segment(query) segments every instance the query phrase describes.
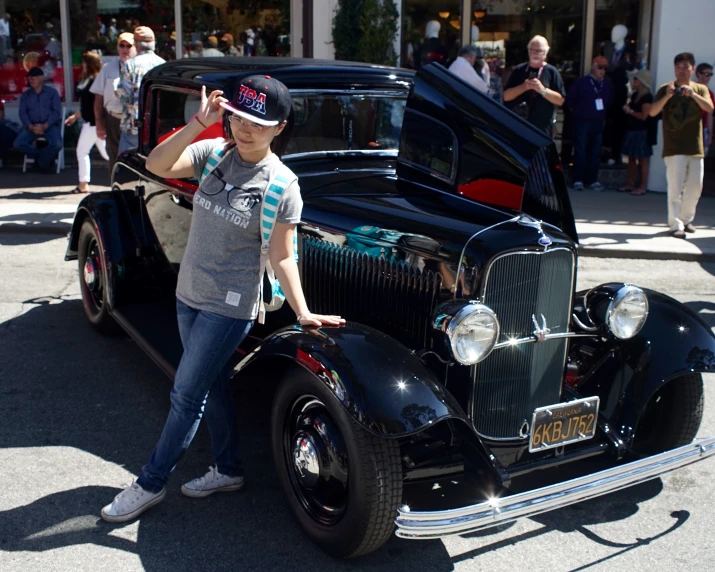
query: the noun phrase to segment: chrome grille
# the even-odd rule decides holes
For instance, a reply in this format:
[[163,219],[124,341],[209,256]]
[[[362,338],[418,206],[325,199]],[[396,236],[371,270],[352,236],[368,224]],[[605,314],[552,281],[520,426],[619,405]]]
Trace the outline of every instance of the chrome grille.
[[[498,439],[519,437],[524,421],[531,422],[533,410],[538,407],[559,402],[566,355],[567,339],[554,339],[539,343],[528,343],[497,349],[482,362],[473,367],[474,383],[472,407],[473,422],[479,434]],[[552,333],[561,333],[569,330],[574,272],[574,257],[571,251],[564,249],[556,249],[545,252],[523,252],[508,254],[497,258],[489,268],[484,287],[483,301],[497,314],[501,327],[500,343],[513,338],[529,337],[535,328],[531,316],[536,317],[541,327],[543,315]]]
[[428,328],[441,286],[442,278],[440,274],[415,268],[403,260],[385,258],[390,255],[389,249],[377,247],[369,248],[367,252],[359,252],[347,245],[340,245],[301,234],[301,252],[300,261],[306,301],[313,312],[325,314],[338,314],[347,319],[371,326],[397,339],[409,347],[422,349],[432,346]]

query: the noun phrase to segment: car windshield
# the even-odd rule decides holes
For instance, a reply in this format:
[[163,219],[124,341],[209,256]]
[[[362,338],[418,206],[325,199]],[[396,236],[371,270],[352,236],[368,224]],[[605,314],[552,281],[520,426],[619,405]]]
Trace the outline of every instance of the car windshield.
[[400,134],[406,103],[406,97],[401,95],[351,94],[294,94],[293,99],[295,114],[295,126],[286,154],[339,151],[366,151],[395,150],[399,148]]

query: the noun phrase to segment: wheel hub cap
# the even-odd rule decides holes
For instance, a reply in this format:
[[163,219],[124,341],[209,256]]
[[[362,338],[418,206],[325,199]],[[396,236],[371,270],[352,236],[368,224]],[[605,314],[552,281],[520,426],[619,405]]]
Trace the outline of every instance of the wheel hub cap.
[[317,452],[315,446],[307,436],[298,436],[294,442],[293,455],[295,468],[302,484],[306,487],[311,488],[317,484],[320,474],[320,466]]
[[90,289],[94,289],[95,285],[96,277],[96,270],[93,262],[89,257],[85,263],[84,268],[83,275],[85,283]]

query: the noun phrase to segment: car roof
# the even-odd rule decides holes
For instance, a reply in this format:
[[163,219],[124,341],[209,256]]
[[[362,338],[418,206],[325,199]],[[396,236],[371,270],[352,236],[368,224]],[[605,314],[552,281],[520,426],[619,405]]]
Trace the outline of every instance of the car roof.
[[324,89],[349,87],[355,89],[386,89],[409,90],[415,71],[404,69],[357,62],[311,59],[274,57],[217,57],[215,58],[188,58],[172,61],[151,70],[145,77],[146,81],[192,86],[207,84],[213,85],[232,86],[241,78],[253,74],[264,74],[273,76],[282,81],[291,89]]

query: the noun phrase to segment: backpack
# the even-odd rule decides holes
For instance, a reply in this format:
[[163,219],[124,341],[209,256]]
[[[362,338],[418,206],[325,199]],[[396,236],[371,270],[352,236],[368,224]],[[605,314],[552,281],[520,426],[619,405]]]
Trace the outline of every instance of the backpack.
[[[260,223],[261,243],[259,277],[261,281],[258,322],[264,324],[266,311],[275,311],[281,308],[285,300],[285,296],[272,268],[269,257],[270,243],[275,224],[275,219],[285,190],[296,178],[295,174],[281,162],[279,167],[273,173],[265,190],[260,208]],[[206,163],[199,180],[199,185],[225,159],[226,144],[224,143],[213,150]],[[297,233],[294,233],[294,256],[298,263]],[[264,290],[268,290],[270,294],[270,300],[264,299]]]

